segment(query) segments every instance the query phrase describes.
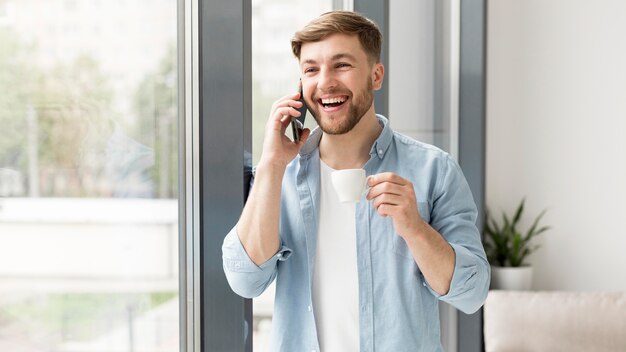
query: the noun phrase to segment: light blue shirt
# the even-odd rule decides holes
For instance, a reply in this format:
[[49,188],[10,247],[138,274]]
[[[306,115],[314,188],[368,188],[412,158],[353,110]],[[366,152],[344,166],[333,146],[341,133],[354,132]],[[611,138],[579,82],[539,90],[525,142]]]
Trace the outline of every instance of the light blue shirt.
[[[395,233],[391,219],[380,216],[369,201],[362,199],[356,206],[357,258],[359,293],[359,313],[360,351],[441,351],[438,300],[444,301],[466,313],[476,312],[486,300],[490,278],[490,270],[476,225],[477,211],[470,189],[457,163],[446,152],[392,131],[385,116],[376,115],[384,129],[371,148],[369,161],[364,165],[367,175],[385,172],[393,172],[411,181],[415,189],[420,215],[449,242],[455,253],[455,268],[449,292],[441,297],[427,283],[404,240]],[[281,249],[270,259],[258,267],[247,255],[234,227],[223,242],[223,267],[230,286],[239,295],[250,298],[258,296],[276,279],[276,292],[272,331],[272,351],[319,351],[312,297],[312,281],[314,268],[319,205],[320,173],[319,142],[323,132],[316,128],[298,155],[287,167],[282,184],[280,229]]]

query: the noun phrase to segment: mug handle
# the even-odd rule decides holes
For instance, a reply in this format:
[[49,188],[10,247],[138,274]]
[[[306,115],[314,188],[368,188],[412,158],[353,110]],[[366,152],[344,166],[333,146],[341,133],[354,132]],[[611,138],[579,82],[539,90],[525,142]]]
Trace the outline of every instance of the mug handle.
[[371,188],[368,184],[369,179],[372,175],[365,177],[364,189],[362,193],[361,192],[361,197],[365,197]]

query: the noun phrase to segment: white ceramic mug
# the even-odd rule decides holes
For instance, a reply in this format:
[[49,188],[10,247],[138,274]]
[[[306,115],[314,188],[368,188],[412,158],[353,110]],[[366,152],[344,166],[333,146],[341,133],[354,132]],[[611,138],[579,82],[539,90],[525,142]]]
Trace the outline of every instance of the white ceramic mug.
[[339,198],[342,203],[352,202],[356,202],[360,201],[361,197],[365,195],[369,189],[367,185],[367,177],[364,169],[345,169],[341,170],[332,171],[331,178],[333,186]]

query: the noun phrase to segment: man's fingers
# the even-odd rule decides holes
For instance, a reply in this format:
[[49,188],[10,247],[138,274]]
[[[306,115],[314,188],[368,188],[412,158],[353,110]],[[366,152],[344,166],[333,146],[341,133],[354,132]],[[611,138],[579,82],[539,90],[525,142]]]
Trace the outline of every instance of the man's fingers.
[[292,108],[283,107],[277,110],[271,118],[266,127],[276,131],[283,132],[287,127],[291,121],[291,118],[300,116],[300,112]]
[[373,199],[383,194],[391,194],[395,195],[400,196],[406,193],[408,191],[404,187],[398,184],[390,182],[385,181],[385,182],[375,184],[375,186],[371,187],[370,191],[368,192],[367,199]]
[[299,93],[294,93],[296,94],[291,94],[283,97],[273,103],[271,111],[275,111],[282,107],[292,107],[299,108],[302,106],[302,102],[296,99],[300,98],[299,97]]
[[396,211],[397,207],[397,205],[387,204],[380,204],[376,209],[379,214],[380,215],[384,217],[390,216],[393,217]]
[[305,143],[310,135],[311,132],[309,128],[304,128],[306,129],[303,129],[300,135],[300,139],[297,143],[301,145]]
[[295,92],[297,93],[292,93],[284,96],[280,98],[274,102],[274,106],[278,106],[279,105],[285,101],[290,100],[295,100],[299,96],[299,92]]
[[373,206],[376,208],[380,207],[379,206],[384,204],[397,206],[403,204],[403,200],[401,196],[398,195],[385,193],[378,196],[373,199]]
[[299,117],[301,114],[298,110],[292,107],[281,107],[276,110],[275,114],[277,114],[279,120],[284,121],[285,115],[287,118],[292,117]]
[[395,183],[401,185],[405,185],[409,182],[407,180],[394,173],[390,172],[384,172],[386,173],[381,173],[370,176],[368,180],[368,184],[372,187],[380,183],[385,182],[390,182]]

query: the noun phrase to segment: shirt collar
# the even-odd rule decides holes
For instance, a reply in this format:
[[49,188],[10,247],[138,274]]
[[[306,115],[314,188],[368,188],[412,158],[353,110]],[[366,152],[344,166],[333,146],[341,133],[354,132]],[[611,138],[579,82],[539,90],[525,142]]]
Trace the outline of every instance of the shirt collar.
[[[383,129],[379,136],[372,146],[369,154],[373,156],[377,155],[381,160],[384,156],[392,140],[393,132],[389,125],[387,118],[382,115],[378,114],[376,116],[380,124]],[[301,149],[299,153],[301,158],[308,159],[311,155],[318,147],[323,133],[319,127],[316,127],[312,132],[304,146]]]
[[370,151],[371,156],[377,155],[381,160],[383,158],[393,138],[393,131],[389,125],[387,118],[382,115],[377,114],[377,116],[379,123],[383,129],[376,141],[374,143]]

